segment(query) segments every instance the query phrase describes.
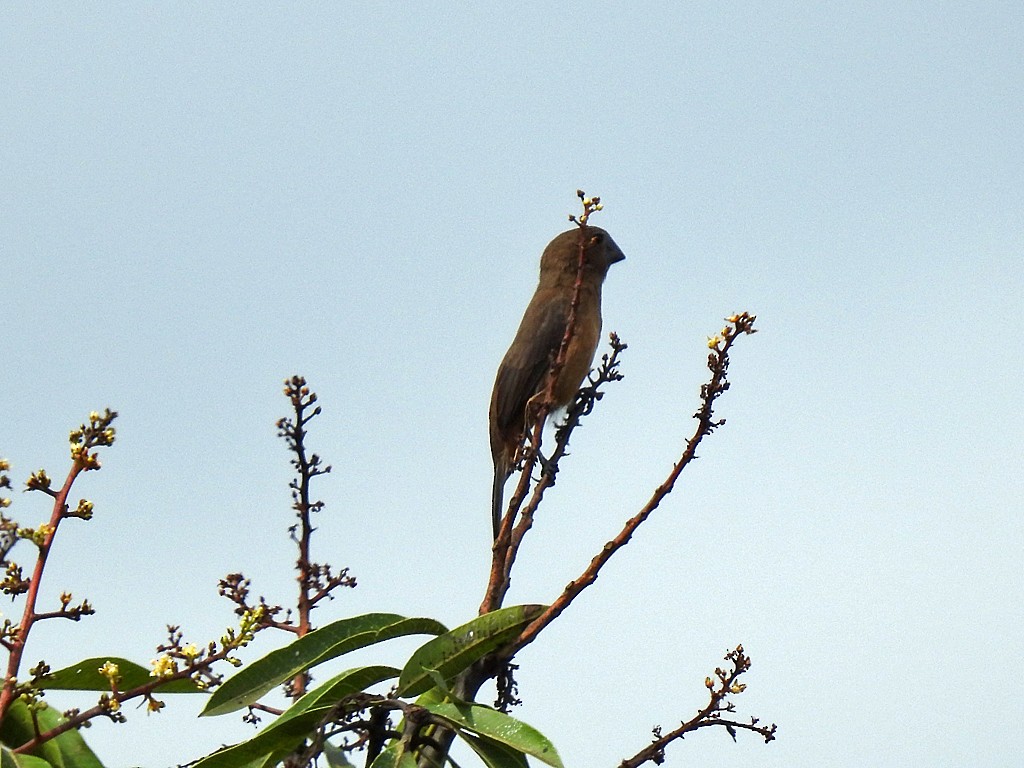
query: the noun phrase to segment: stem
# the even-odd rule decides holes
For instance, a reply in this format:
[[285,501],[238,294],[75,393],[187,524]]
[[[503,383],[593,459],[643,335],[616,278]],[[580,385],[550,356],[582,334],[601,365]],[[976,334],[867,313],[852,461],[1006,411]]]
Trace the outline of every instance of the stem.
[[544,613],[528,625],[504,653],[510,656],[534,640],[541,631],[563,612],[580,593],[595,582],[601,569],[619,549],[626,544],[637,529],[672,491],[681,473],[697,456],[696,452],[702,440],[723,422],[714,421],[714,402],[728,388],[727,375],[729,360],[729,351],[739,332],[728,337],[720,350],[709,357],[709,367],[712,373],[710,381],[702,386],[700,407],[695,416],[698,423],[679,460],[674,466],[663,483],[656,488],[647,502],[636,515],[628,520],[621,531],[612,540],[608,541],[580,576],[566,586],[563,592],[548,608]]
[[[224,647],[219,651],[207,657],[197,667],[186,667],[171,675],[153,680],[128,691],[111,691],[109,698],[122,704],[127,701],[151,694],[161,687],[175,681],[191,678],[202,668],[208,669],[229,656],[236,647]],[[12,750],[16,754],[27,754],[38,746],[70,730],[77,729],[83,724],[97,717],[110,715],[110,710],[101,705],[97,705],[89,709],[81,711],[48,731],[38,732],[34,738]]]
[[[296,635],[301,638],[311,631],[311,614],[313,603],[310,594],[311,575],[310,542],[313,529],[311,522],[310,483],[312,475],[310,463],[306,455],[304,440],[306,433],[304,427],[311,417],[304,417],[306,404],[300,394],[294,401],[296,420],[293,435],[293,445],[298,473],[297,494],[295,506],[300,522],[300,528],[297,542],[300,554],[297,562],[299,589],[297,605],[298,619]],[[293,696],[296,700],[306,692],[307,680],[306,673],[301,672],[294,677]]]
[[[508,512],[504,517],[498,536],[492,548],[492,565],[487,589],[479,613],[483,614],[500,608],[505,594],[510,586],[510,572],[518,547],[518,541],[513,539],[516,518],[530,488],[531,476],[540,451],[544,423],[552,408],[554,397],[554,389],[560,372],[564,368],[569,347],[575,334],[578,309],[581,302],[585,257],[587,226],[584,220],[579,222],[578,259],[576,275],[565,330],[557,352],[549,368],[545,386],[537,402],[537,407],[533,417],[532,427],[520,477],[511,499]],[[546,471],[542,476],[541,485],[546,488],[554,480]],[[525,529],[519,535],[519,540],[532,523],[524,520]]]
[[2,690],[0,694],[0,721],[2,723],[14,699],[15,689],[20,665],[31,629],[36,621],[42,617],[35,610],[38,598],[41,580],[51,546],[60,522],[65,516],[68,496],[77,477],[85,468],[85,463],[76,458],[61,489],[54,497],[53,509],[49,524],[50,529],[39,549],[37,558],[27,593],[25,606],[17,637],[10,646],[10,654]]

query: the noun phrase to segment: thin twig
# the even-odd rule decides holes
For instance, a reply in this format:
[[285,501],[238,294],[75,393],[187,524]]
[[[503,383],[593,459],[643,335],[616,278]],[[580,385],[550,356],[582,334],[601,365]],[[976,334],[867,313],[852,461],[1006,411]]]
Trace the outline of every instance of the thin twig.
[[738,678],[749,670],[751,663],[741,646],[726,654],[725,659],[733,665],[729,670],[715,669],[716,682],[709,676],[704,683],[710,694],[708,704],[698,711],[697,715],[669,733],[662,735],[660,727],[655,729],[655,740],[632,757],[622,761],[618,768],[637,768],[647,762],[663,763],[665,758],[665,748],[673,741],[682,739],[686,735],[702,728],[715,726],[724,727],[735,741],[737,730],[746,730],[757,733],[768,743],[774,740],[777,728],[774,723],[769,726],[759,725],[759,720],[753,717],[747,722],[723,718],[722,713],[732,714],[736,708],[727,698],[731,695],[742,693],[746,686],[738,682]]
[[722,335],[715,337],[708,343],[712,350],[708,359],[708,366],[712,374],[711,379],[701,387],[701,406],[695,414],[697,425],[679,460],[673,467],[665,481],[655,490],[649,500],[638,513],[627,521],[620,533],[606,544],[580,576],[569,584],[545,612],[524,629],[520,636],[502,652],[510,656],[534,640],[541,631],[563,612],[582,591],[595,582],[601,569],[619,549],[625,545],[637,529],[672,491],[680,474],[696,457],[696,451],[704,437],[723,424],[724,420],[714,421],[713,407],[716,399],[730,387],[727,378],[730,348],[740,335],[754,333],[754,316],[743,313],[727,319],[730,325],[723,329]]

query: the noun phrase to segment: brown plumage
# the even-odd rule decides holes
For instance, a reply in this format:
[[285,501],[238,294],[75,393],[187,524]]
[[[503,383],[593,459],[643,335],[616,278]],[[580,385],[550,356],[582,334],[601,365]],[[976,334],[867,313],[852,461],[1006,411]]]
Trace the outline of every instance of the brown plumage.
[[585,243],[584,265],[573,335],[562,367],[554,386],[552,406],[561,407],[570,402],[590,369],[601,332],[601,287],[610,266],[624,259],[624,255],[606,231],[596,227],[589,226],[566,231],[554,238],[545,249],[541,259],[539,284],[526,310],[517,333],[498,369],[489,409],[490,440],[494,471],[492,494],[492,518],[494,537],[498,535],[503,512],[503,490],[524,439],[528,402],[546,387],[550,368],[565,335],[578,271],[580,237]]

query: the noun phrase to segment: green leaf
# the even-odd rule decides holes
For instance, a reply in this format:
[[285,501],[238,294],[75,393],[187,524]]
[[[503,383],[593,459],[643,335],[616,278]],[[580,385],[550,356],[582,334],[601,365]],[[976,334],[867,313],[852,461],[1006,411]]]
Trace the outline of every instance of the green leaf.
[[398,669],[384,666],[373,666],[352,669],[338,675],[306,694],[253,738],[219,751],[203,758],[194,764],[194,768],[242,768],[258,760],[274,763],[284,757],[301,744],[341,699],[384,680],[397,676]]
[[[114,657],[96,657],[87,659],[48,675],[42,678],[40,687],[53,690],[67,690],[110,691],[110,681],[97,671],[108,661],[117,665],[120,676],[117,688],[121,691],[127,691],[154,681],[150,670],[126,659]],[[189,679],[181,679],[168,682],[157,689],[161,694],[174,693],[208,693]]]
[[398,676],[400,670],[387,666],[380,665],[355,668],[341,673],[308,692],[295,702],[281,717],[286,717],[293,712],[297,713],[316,706],[333,705],[350,694],[362,691],[378,683]]
[[415,634],[441,634],[447,629],[437,621],[425,618],[407,618],[393,614],[367,614],[362,616],[341,620],[314,631],[252,663],[215,690],[200,716],[214,716],[236,711],[255,702],[273,688],[303,671],[348,652],[396,637]]
[[480,658],[510,641],[526,626],[544,611],[546,606],[534,605],[521,605],[501,609],[478,617],[467,623],[428,642],[416,650],[403,669],[399,682],[398,696],[416,696],[436,686],[432,673],[436,671],[444,680],[450,680]]
[[468,704],[437,703],[425,707],[433,714],[452,723],[458,731],[464,730],[483,736],[534,757],[556,768],[563,768],[562,763],[553,744],[537,730],[526,724],[494,709],[482,705]]
[[15,754],[6,747],[0,746],[0,768],[53,768],[51,764],[41,758],[27,755]]
[[477,736],[463,731],[460,735],[462,739],[468,743],[488,768],[529,768],[529,764],[524,753],[510,746],[481,736]]
[[[86,743],[78,731],[73,729],[45,742],[33,750],[33,755],[44,760],[53,766],[63,766],[63,768],[103,768],[102,764]],[[15,748],[31,740],[35,735],[31,712],[23,701],[17,699],[11,706],[0,726],[0,742],[8,747]],[[40,729],[45,732],[54,728],[64,722],[64,718],[52,706],[38,711],[37,716]]]

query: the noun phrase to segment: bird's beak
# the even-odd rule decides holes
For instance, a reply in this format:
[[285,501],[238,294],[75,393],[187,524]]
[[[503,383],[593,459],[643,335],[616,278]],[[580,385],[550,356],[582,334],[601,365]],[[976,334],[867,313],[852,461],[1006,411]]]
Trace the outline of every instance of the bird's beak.
[[617,247],[608,254],[608,263],[609,265],[617,263],[624,260],[625,257],[621,250]]

